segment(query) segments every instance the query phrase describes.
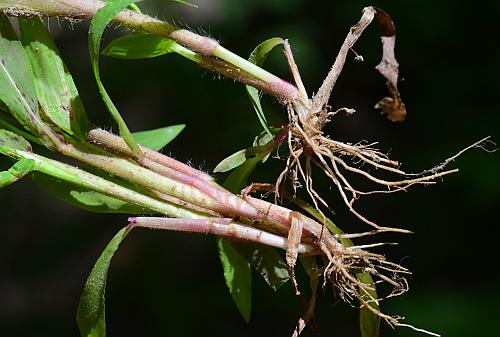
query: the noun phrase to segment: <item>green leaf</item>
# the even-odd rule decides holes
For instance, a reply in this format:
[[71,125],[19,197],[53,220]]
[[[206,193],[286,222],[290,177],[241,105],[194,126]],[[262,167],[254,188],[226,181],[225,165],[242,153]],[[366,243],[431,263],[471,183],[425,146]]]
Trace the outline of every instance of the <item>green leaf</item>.
[[132,35],[128,35],[117,38],[109,43],[102,53],[107,56],[124,59],[133,59],[152,58],[171,53],[176,52],[178,44],[175,41],[150,34],[136,34]]
[[214,173],[225,172],[229,171],[243,164],[247,159],[247,149],[243,149],[243,150],[238,151],[224,159],[215,167],[213,171]]
[[[274,135],[280,131],[280,128],[273,128],[270,134],[264,133],[261,134],[254,139],[253,146],[247,149],[240,150],[224,159],[215,167],[213,171],[214,173],[225,172],[229,171],[235,168],[244,164],[247,159],[251,159],[253,157],[258,158],[260,161],[265,162],[274,148],[273,144],[271,143],[274,138]],[[241,188],[245,187],[243,185]]]
[[38,113],[38,104],[31,66],[21,43],[18,39],[7,17],[1,14],[0,22],[0,98],[11,113],[22,126],[37,136],[43,124]]
[[45,174],[36,172],[30,176],[36,184],[48,193],[70,204],[88,211],[98,213],[111,213],[142,214],[149,213],[151,212],[140,207],[95,191],[88,190],[71,183],[60,180]]
[[81,337],[105,337],[106,333],[105,320],[105,292],[108,270],[112,259],[120,244],[129,232],[129,227],[125,227],[116,234],[106,247],[94,266],[87,280],[82,294],[80,300],[77,312],[77,322]]
[[185,128],[185,124],[180,124],[146,131],[136,132],[132,134],[137,143],[148,148],[153,150],[158,151],[168,144],[179,135],[181,131]]
[[21,40],[31,65],[35,79],[35,86],[38,100],[46,115],[52,123],[70,134],[78,138],[83,140],[88,130],[88,120],[76,87],[73,80],[62,59],[57,48],[45,26],[39,17],[33,17],[29,18],[19,18],[20,29],[21,33]]
[[180,3],[194,8],[198,8],[198,5],[193,4],[189,2],[182,0],[172,0],[172,1]]
[[250,264],[264,279],[269,286],[275,291],[281,287],[285,283],[289,280],[289,276],[286,263],[280,254],[276,250],[275,248],[259,244],[243,242],[239,242],[231,244]]
[[243,187],[247,186],[248,179],[250,175],[254,170],[257,165],[263,158],[259,157],[248,158],[243,164],[238,167],[233,171],[231,173],[225,181],[223,185],[226,189],[233,193],[239,193]]
[[[379,337],[380,317],[372,313],[368,308],[362,307],[360,310],[359,322],[360,324],[361,337]],[[375,289],[375,285],[373,279],[370,274],[366,273],[361,273],[356,275],[357,279],[361,282],[367,284]],[[372,299],[377,299],[377,294],[376,290],[370,290],[366,291],[362,289],[359,289],[365,301],[372,301]],[[370,302],[369,305],[378,310],[379,306],[374,302]]]
[[2,116],[0,112],[0,127],[16,134],[34,143],[41,145],[43,145],[43,141],[39,138],[31,134],[19,129],[15,126],[2,119]]
[[2,129],[0,129],[0,146],[12,149],[22,150],[23,151],[32,152],[32,148],[29,142],[27,141],[22,137],[21,136],[9,131]]
[[218,240],[219,255],[223,267],[226,284],[233,299],[243,317],[246,322],[249,322],[251,311],[251,294],[252,282],[250,266],[248,262],[236,251],[228,241],[219,237]]
[[34,161],[29,159],[25,159],[23,158],[17,162],[7,171],[0,172],[0,189],[15,182],[23,177],[27,174],[36,169],[36,165]]
[[[279,38],[272,38],[263,42],[256,47],[252,52],[248,59],[251,62],[259,66],[262,66],[268,55],[271,50],[276,46],[283,43],[283,39]],[[272,134],[267,124],[267,120],[263,111],[260,101],[260,92],[252,86],[246,85],[246,90],[259,120],[264,129],[267,133]]]
[[118,123],[120,134],[130,148],[135,154],[139,155],[140,151],[138,146],[123,119],[107,93],[101,81],[98,62],[101,38],[106,26],[109,24],[114,17],[128,6],[137,0],[115,0],[98,10],[92,20],[89,29],[89,48],[90,56],[95,77],[101,95],[106,106],[113,118]]

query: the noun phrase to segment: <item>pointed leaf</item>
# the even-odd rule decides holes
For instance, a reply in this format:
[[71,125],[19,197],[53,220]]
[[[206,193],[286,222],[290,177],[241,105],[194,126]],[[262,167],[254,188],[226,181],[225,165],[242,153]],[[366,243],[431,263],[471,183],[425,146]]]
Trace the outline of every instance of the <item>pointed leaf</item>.
[[[256,47],[251,54],[248,60],[253,63],[259,66],[262,66],[268,55],[271,50],[276,46],[283,43],[283,39],[279,38],[272,38],[263,42]],[[267,121],[260,102],[260,92],[256,89],[251,86],[246,85],[246,90],[259,120],[265,131],[271,134],[271,132],[267,124]]]
[[137,143],[148,148],[153,150],[158,151],[168,144],[179,135],[181,131],[185,128],[185,124],[179,124],[152,130],[137,132],[132,134]]
[[77,312],[77,321],[81,337],[106,337],[105,320],[105,292],[108,270],[112,259],[120,244],[129,232],[129,227],[125,227],[116,234],[106,247],[94,266],[88,278],[81,296]]
[[243,149],[243,150],[238,151],[224,159],[214,168],[213,172],[215,173],[222,172],[226,172],[231,170],[241,165],[246,161],[247,157],[246,152],[247,154],[247,149]]
[[72,78],[61,58],[58,50],[49,33],[39,17],[32,17],[30,18],[19,18],[20,29],[21,33],[21,40],[31,65],[35,79],[35,84],[38,100],[46,115],[50,120],[54,124],[68,133],[76,136],[80,139],[84,139],[88,127],[88,123],[85,111],[77,90]]
[[90,56],[95,77],[100,93],[107,108],[118,125],[119,126],[120,134],[127,144],[135,154],[139,155],[140,151],[138,146],[123,119],[107,93],[100,79],[99,66],[98,62],[101,38],[105,28],[111,21],[114,17],[128,6],[137,0],[115,0],[113,1],[109,1],[109,4],[98,10],[92,20],[89,29],[89,48]]
[[107,56],[124,59],[133,59],[152,58],[171,53],[176,52],[178,44],[175,41],[150,34],[136,34],[132,35],[128,35],[117,38],[109,43],[102,53]]
[[281,287],[285,283],[289,280],[289,276],[286,263],[280,254],[276,250],[275,248],[260,244],[241,242],[231,244],[250,264],[264,279],[269,286],[275,291]]
[[233,299],[243,317],[246,322],[249,322],[251,311],[251,291],[252,283],[250,265],[232,246],[228,241],[219,237],[218,240],[219,255],[223,267],[226,284]]
[[7,17],[1,14],[0,22],[0,98],[13,116],[25,128],[34,134],[38,134],[43,124],[38,113],[38,104],[31,66],[21,43],[18,39]]
[[7,171],[0,172],[0,188],[2,188],[13,183],[32,171],[37,167],[34,161],[29,159],[22,159],[17,162]]
[[41,145],[43,145],[43,141],[36,137],[31,134],[19,129],[15,126],[2,119],[2,117],[0,113],[0,128],[2,128],[9,131],[14,133],[32,142]]
[[233,193],[239,193],[243,187],[247,186],[248,179],[254,170],[256,166],[262,159],[262,158],[258,156],[256,157],[247,159],[244,163],[231,172],[229,176],[225,181],[223,185],[226,189]]

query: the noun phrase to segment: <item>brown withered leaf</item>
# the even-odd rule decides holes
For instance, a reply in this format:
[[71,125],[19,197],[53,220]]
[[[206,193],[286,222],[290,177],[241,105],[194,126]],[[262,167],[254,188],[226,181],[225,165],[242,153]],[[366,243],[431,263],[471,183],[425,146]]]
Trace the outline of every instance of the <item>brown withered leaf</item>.
[[398,121],[404,121],[406,116],[406,110],[405,105],[402,101],[397,86],[399,65],[395,57],[394,49],[396,40],[394,23],[389,15],[384,11],[376,7],[376,15],[381,31],[381,38],[383,50],[382,59],[376,68],[387,80],[387,84],[391,97],[383,97],[375,106],[376,109],[381,109],[384,114],[386,114],[388,119],[395,122]]

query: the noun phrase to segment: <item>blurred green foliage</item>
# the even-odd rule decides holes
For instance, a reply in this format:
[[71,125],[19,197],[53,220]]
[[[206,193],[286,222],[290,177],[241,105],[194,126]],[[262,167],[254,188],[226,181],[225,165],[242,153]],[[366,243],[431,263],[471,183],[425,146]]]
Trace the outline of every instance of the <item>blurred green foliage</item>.
[[[289,39],[308,91],[317,90],[350,26],[358,20],[363,6],[375,5],[388,11],[397,27],[396,55],[400,63],[400,91],[409,111],[406,123],[391,124],[372,107],[386,92],[384,81],[373,68],[379,62],[381,50],[376,26],[370,27],[354,49],[366,59],[361,65],[350,58],[329,102],[334,108],[348,106],[358,110],[352,117],[337,116],[327,131],[344,141],[375,140],[409,171],[417,171],[434,166],[487,134],[500,143],[500,113],[498,96],[499,50],[492,32],[500,5],[493,1],[474,7],[457,5],[455,1],[395,1],[215,0],[191,1],[201,6],[197,9],[171,2],[147,0],[139,4],[145,11],[216,37],[228,48],[245,58],[260,41],[276,36]],[[383,239],[401,242],[399,246],[383,249],[390,260],[401,262],[413,271],[408,294],[383,303],[383,309],[407,317],[407,322],[449,336],[494,335],[494,315],[500,294],[497,286],[497,238],[493,233],[498,223],[497,209],[500,203],[500,155],[476,151],[467,152],[454,163],[461,171],[433,187],[416,187],[407,193],[360,199],[358,208],[380,224],[410,228],[416,233],[410,236],[389,236]],[[281,336],[290,333],[302,309],[287,283],[275,294],[258,276],[254,276],[253,316],[248,326],[239,315],[225,286],[214,237],[180,233],[137,231],[124,243],[111,265],[107,296],[109,336],[195,336],[215,333],[219,336]],[[0,248],[0,334],[8,336],[66,336],[78,334],[74,317],[80,292],[91,267],[113,234],[126,223],[126,216],[90,214],[51,198],[27,179],[0,191],[3,242]],[[220,160],[240,149],[249,147],[261,128],[242,84],[218,78],[179,56],[170,55],[150,60],[101,59],[101,75],[108,91],[133,132],[166,125],[187,124],[182,134],[165,150],[173,156],[210,172]],[[87,50],[87,23],[73,24],[51,20],[51,30],[78,88],[91,120],[100,127],[113,126],[98,95]],[[335,299],[328,288],[319,294],[317,321],[322,336],[358,336],[357,311]],[[364,228],[343,207],[336,207],[335,222],[348,232]],[[262,102],[271,124],[278,125],[284,121],[284,108],[266,96]],[[280,76],[291,79],[282,53],[274,50],[265,66]],[[283,163],[278,161],[257,172],[252,181],[273,182]],[[382,336],[418,336],[415,332],[402,328],[394,330],[382,324]],[[318,178],[317,184],[328,195],[329,187]],[[108,42],[122,30],[106,32]],[[330,199],[334,205],[342,205],[332,192]],[[1,169],[11,165],[2,158]],[[304,336],[317,335],[308,329]]]

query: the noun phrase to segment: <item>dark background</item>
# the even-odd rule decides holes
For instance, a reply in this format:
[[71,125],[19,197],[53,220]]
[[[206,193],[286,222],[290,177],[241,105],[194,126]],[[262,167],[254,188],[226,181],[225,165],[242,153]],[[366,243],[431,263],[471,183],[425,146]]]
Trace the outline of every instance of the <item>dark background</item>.
[[[455,1],[412,1],[198,0],[199,10],[171,2],[147,0],[140,4],[147,12],[212,36],[229,49],[245,57],[264,39],[277,36],[289,39],[309,93],[319,88],[350,26],[358,20],[364,5],[377,5],[392,15],[397,29],[397,57],[400,63],[400,91],[409,111],[406,123],[390,123],[372,105],[387,93],[383,78],[373,69],[381,55],[377,26],[370,26],[354,49],[365,57],[365,63],[357,63],[351,54],[330,102],[334,108],[348,106],[358,110],[352,117],[336,116],[328,132],[342,141],[379,141],[380,148],[390,152],[408,172],[430,168],[488,134],[500,142],[500,112],[498,100],[499,49],[496,19],[500,6],[494,1],[460,5]],[[384,311],[405,316],[408,323],[448,336],[486,336],[498,334],[497,318],[500,295],[498,279],[498,211],[500,204],[500,156],[473,149],[451,164],[461,170],[433,187],[416,187],[405,193],[360,199],[358,208],[377,223],[411,229],[415,235],[382,237],[400,242],[400,246],[381,249],[392,261],[401,261],[415,273],[409,278],[410,290],[406,295],[383,302]],[[287,283],[276,294],[255,274],[254,279],[252,320],[248,325],[242,320],[225,286],[213,236],[139,230],[127,238],[112,263],[107,291],[107,322],[109,336],[289,336],[302,309]],[[1,234],[0,257],[0,336],[78,336],[74,318],[80,293],[91,267],[113,234],[127,223],[125,215],[92,214],[67,205],[40,190],[31,180],[25,179],[0,191]],[[188,127],[164,152],[210,172],[223,157],[248,146],[261,128],[241,84],[219,79],[179,56],[170,55],[158,59],[130,61],[102,58],[101,66],[104,83],[133,132],[183,122]],[[97,126],[112,126],[96,90],[91,71],[86,42],[87,23],[74,24],[51,19],[51,29],[76,83],[91,118]],[[317,310],[319,335],[307,329],[306,336],[358,336],[357,311],[333,298],[330,291],[321,294]],[[362,227],[318,178],[323,193],[330,196],[337,214],[332,218],[347,232]],[[282,52],[274,51],[265,67],[286,79],[290,79]],[[267,115],[276,125],[283,121],[284,109],[268,96],[264,100]],[[258,171],[252,180],[273,182],[282,163],[278,162]],[[383,323],[381,336],[418,336],[406,327],[393,330]],[[107,33],[103,46],[123,30],[119,28]]]

